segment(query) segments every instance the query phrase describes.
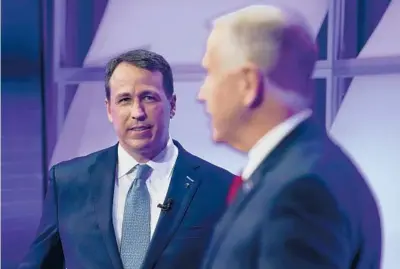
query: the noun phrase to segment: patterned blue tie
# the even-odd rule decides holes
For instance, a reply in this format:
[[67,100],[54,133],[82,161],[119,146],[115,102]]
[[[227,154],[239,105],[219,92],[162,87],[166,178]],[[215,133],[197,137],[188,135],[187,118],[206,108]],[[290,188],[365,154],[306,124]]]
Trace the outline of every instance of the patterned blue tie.
[[145,164],[136,165],[132,174],[136,176],[128,192],[125,205],[122,229],[121,248],[121,257],[123,265],[125,269],[140,269],[144,259],[150,242],[150,196],[146,184],[146,180],[149,176],[152,168]]

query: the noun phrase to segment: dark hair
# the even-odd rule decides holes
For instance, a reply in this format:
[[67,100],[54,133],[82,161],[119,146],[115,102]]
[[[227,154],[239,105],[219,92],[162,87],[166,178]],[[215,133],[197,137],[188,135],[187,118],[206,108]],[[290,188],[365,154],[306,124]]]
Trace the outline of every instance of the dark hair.
[[168,62],[160,55],[156,53],[142,49],[138,49],[136,50],[128,51],[112,59],[108,62],[106,66],[105,81],[105,86],[106,96],[108,100],[110,97],[110,89],[109,85],[110,79],[114,71],[119,64],[123,62],[134,65],[139,68],[147,70],[153,72],[159,71],[162,75],[163,79],[163,87],[167,96],[170,97],[174,94],[173,77],[171,68]]

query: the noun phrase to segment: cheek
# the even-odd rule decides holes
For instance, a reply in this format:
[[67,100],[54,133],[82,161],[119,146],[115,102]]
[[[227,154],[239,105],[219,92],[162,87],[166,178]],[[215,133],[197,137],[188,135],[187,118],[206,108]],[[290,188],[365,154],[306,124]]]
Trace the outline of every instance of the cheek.
[[113,120],[114,124],[118,125],[122,125],[128,121],[130,116],[129,113],[129,109],[125,109],[121,108],[123,109],[116,109],[111,111],[111,116]]
[[208,103],[212,106],[218,105],[223,99],[219,99],[223,96],[223,84],[221,80],[213,80],[212,82],[211,80],[205,88],[205,96]]
[[159,125],[164,125],[164,123],[168,120],[170,115],[169,111],[170,111],[167,107],[161,106],[152,106],[154,107],[149,107],[146,112],[148,120]]
[[214,99],[214,95],[217,94],[218,88],[219,88],[220,80],[214,75],[208,75],[203,84],[201,90],[201,99],[205,100],[206,102],[210,102]]
[[231,89],[229,82],[225,80],[219,80],[215,85],[213,91],[213,99],[216,104],[222,108],[224,106],[228,103],[232,96]]
[[[237,85],[228,81],[224,82],[226,83],[221,84],[215,96],[216,106],[222,117],[226,119],[233,119],[237,117],[237,113],[240,111],[241,103],[240,105],[241,100],[241,96],[237,93]],[[220,101],[223,100],[223,102]]]

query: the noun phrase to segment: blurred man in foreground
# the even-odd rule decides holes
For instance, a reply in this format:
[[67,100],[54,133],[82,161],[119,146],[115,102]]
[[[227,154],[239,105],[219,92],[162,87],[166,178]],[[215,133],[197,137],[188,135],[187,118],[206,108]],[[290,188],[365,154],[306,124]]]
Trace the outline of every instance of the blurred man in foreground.
[[113,59],[108,63],[106,73],[106,107],[109,120],[113,125],[119,140],[117,145],[86,156],[61,163],[51,168],[48,191],[44,203],[42,216],[37,236],[20,268],[30,268],[55,269],[59,268],[78,269],[93,269],[97,268],[112,269],[134,269],[143,268],[176,269],[199,268],[204,252],[208,245],[214,225],[225,210],[225,200],[233,175],[187,152],[178,142],[171,139],[169,133],[169,125],[176,112],[176,105],[171,68],[163,57],[153,52],[142,50],[134,50],[123,54]]
[[340,148],[330,140],[324,128],[315,123],[310,108],[313,100],[312,75],[317,56],[317,50],[313,38],[301,17],[294,12],[271,6],[251,6],[218,18],[209,37],[203,63],[208,75],[198,95],[212,118],[213,137],[216,142],[224,142],[241,151],[248,152],[248,163],[242,174],[243,184],[231,206],[218,224],[203,268],[208,269],[228,268],[233,269],[257,268],[270,269],[379,268],[381,253],[381,235],[380,220],[376,203],[367,184],[352,162]]

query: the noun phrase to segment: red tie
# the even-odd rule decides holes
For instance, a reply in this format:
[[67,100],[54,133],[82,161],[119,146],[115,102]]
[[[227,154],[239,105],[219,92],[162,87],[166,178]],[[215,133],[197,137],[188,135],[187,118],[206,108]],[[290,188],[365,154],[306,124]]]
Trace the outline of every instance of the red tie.
[[228,193],[227,200],[228,205],[232,203],[234,200],[239,189],[241,188],[243,181],[241,176],[235,176],[231,185],[230,189]]

